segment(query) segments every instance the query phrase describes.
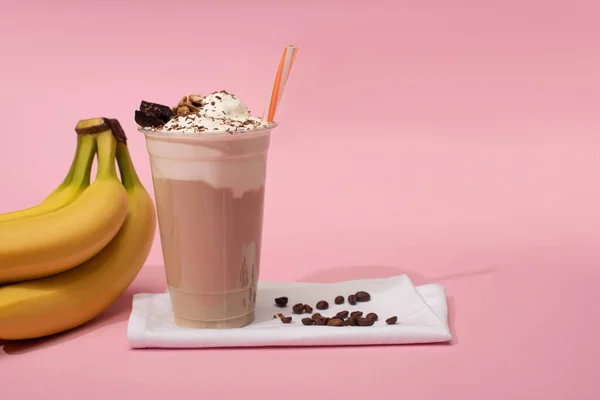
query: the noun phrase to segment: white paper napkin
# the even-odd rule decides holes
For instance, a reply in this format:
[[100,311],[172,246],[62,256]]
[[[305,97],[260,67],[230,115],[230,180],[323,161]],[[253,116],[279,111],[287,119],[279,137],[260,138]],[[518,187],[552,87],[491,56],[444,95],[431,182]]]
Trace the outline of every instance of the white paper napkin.
[[[132,313],[129,320],[127,335],[131,348],[191,348],[214,347],[281,346],[362,345],[443,342],[452,339],[448,324],[448,314],[445,290],[442,286],[431,284],[415,287],[406,274],[388,278],[355,280],[329,283],[283,282],[260,281],[258,285],[256,319],[251,325],[236,329],[202,329],[180,328],[174,324],[169,293],[134,294]],[[333,316],[341,310],[372,312],[378,313],[379,319],[374,325],[366,327],[348,326],[342,327],[320,326],[304,326],[299,320],[311,314],[293,314],[291,308],[295,303],[307,303],[313,306],[320,300],[327,300],[330,306],[326,311],[314,310],[325,316]],[[371,293],[371,300],[351,306],[347,303],[335,305],[333,299],[338,295],[346,296],[361,290]],[[288,307],[282,309],[274,305],[274,298],[282,296],[289,297]],[[278,312],[292,316],[293,320],[289,325],[272,316]],[[387,325],[384,320],[392,316],[398,316],[397,325]]]

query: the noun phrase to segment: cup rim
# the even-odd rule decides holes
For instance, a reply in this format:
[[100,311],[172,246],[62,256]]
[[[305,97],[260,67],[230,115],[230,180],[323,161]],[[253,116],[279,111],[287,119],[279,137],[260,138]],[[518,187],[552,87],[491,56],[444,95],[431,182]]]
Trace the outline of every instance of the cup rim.
[[199,140],[238,140],[246,138],[253,138],[266,135],[267,134],[278,126],[278,122],[271,122],[268,126],[250,130],[233,132],[215,131],[207,131],[200,133],[176,133],[157,130],[152,130],[138,126],[137,130],[144,134],[147,138],[158,139]]

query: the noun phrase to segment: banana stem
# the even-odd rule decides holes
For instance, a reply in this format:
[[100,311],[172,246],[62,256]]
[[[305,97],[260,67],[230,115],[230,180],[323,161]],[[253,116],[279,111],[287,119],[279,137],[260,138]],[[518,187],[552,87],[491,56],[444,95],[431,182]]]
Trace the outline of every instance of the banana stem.
[[121,142],[118,142],[116,148],[116,155],[118,166],[120,172],[121,178],[123,184],[126,189],[131,189],[142,184],[137,174],[129,151],[127,145]]
[[101,178],[116,177],[115,156],[116,158],[116,140],[111,131],[107,130],[97,134],[98,158],[98,166],[96,179]]
[[78,185],[89,185],[91,173],[91,169],[96,151],[97,145],[95,135],[85,134],[87,135],[82,135],[80,147],[81,149],[77,157],[76,166],[72,180],[72,183]]
[[51,194],[51,195],[63,189],[70,184],[73,178],[77,164],[77,160],[79,159],[82,141],[83,139],[82,135],[77,135],[77,141],[76,148],[72,162],[69,170],[66,176],[63,181]]

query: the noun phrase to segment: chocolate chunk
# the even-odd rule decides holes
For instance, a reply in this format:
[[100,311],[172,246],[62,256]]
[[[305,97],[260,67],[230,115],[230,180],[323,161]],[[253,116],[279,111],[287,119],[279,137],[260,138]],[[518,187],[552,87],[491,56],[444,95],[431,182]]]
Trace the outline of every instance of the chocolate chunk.
[[391,325],[396,324],[398,319],[396,315],[385,320],[386,324]]
[[146,128],[147,127],[158,127],[163,125],[163,122],[155,116],[147,114],[141,111],[137,110],[135,112],[135,116],[134,118],[136,123],[142,127]]
[[154,116],[165,123],[169,121],[175,114],[171,108],[167,106],[155,103],[148,102],[143,100],[140,105],[140,111],[146,114]]

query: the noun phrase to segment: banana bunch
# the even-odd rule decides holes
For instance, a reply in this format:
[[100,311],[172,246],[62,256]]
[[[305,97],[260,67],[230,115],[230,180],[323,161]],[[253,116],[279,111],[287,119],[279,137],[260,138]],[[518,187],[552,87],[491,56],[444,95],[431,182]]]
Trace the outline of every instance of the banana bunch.
[[[69,171],[63,182],[37,206],[0,215],[0,339],[13,340],[36,338],[62,332],[84,324],[102,313],[124,292],[136,277],[148,256],[156,230],[156,214],[153,202],[137,175],[127,146],[125,135],[117,119],[94,118],[80,121],[75,128],[78,134],[76,153]],[[97,170],[95,179],[90,183],[92,163],[97,156]],[[120,180],[117,174],[118,165]]]

